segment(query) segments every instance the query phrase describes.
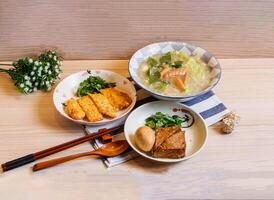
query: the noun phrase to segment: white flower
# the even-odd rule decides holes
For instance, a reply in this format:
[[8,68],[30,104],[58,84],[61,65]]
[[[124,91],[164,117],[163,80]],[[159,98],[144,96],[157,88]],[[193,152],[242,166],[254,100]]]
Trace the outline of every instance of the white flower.
[[48,66],[49,68],[50,64],[48,61],[46,65],[47,66]]
[[40,64],[38,63],[40,62],[36,61],[33,63],[37,66]]
[[35,88],[34,86],[33,91],[36,92],[37,90],[36,86]]
[[23,89],[25,90],[23,91],[28,92],[29,89],[27,87]]
[[40,68],[37,70],[42,71],[42,67],[38,67]]
[[49,58],[52,58],[52,54],[49,54]]
[[51,89],[51,87],[49,87],[48,86],[47,91],[50,91]]
[[50,76],[52,74],[51,70],[49,70],[48,73]]
[[30,94],[33,90],[31,89],[29,90]]
[[30,73],[31,75],[32,76],[36,73],[33,71]]
[[42,62],[40,60],[39,64],[42,65]]
[[34,82],[36,83],[33,85],[38,86],[38,82]]
[[33,77],[32,80],[35,81],[36,79],[36,77]]
[[29,80],[29,77],[28,76],[24,76],[24,77],[25,80]]
[[46,81],[46,85],[49,85],[51,83],[48,81]]
[[29,58],[28,61],[29,63],[33,63],[33,59]]
[[55,69],[55,72],[58,73],[59,73],[59,69]]
[[21,82],[20,87],[23,88],[24,86],[23,82],[22,84]]
[[32,86],[32,83],[30,81],[26,81],[25,84],[29,86]]
[[61,62],[59,60],[57,61],[58,65],[61,65]]
[[57,58],[55,55],[53,58],[56,62]]
[[38,68],[35,66],[34,65],[33,70],[36,70]]

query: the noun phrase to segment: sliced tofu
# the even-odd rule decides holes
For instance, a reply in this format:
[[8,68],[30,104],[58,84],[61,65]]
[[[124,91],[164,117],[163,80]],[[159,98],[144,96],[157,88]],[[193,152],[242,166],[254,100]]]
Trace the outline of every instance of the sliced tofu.
[[93,102],[89,97],[90,96],[85,96],[78,99],[78,102],[81,107],[85,113],[87,120],[91,122],[94,122],[102,120],[103,118],[102,114],[99,112],[96,106]]
[[75,99],[72,98],[70,99],[66,102],[66,104],[64,108],[65,113],[66,113],[72,118],[78,120],[83,119],[85,117],[85,113]]
[[90,97],[93,101],[101,114],[108,118],[115,118],[116,116],[116,110],[108,100],[105,96],[99,93],[95,93],[97,94],[89,94]]
[[127,93],[126,93],[114,88],[106,88],[99,91],[109,100],[109,101],[116,109],[120,110],[128,107],[132,102],[132,100]]

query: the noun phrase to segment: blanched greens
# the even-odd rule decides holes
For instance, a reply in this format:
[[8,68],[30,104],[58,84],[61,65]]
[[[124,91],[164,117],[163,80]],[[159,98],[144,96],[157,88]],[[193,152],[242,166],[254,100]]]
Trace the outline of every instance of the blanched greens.
[[87,79],[82,82],[81,82],[76,94],[79,97],[87,95],[89,93],[97,93],[102,89],[106,88],[115,87],[117,83],[107,82],[105,80],[98,76],[92,76],[92,75],[87,78]]
[[170,115],[162,113],[163,112],[156,112],[155,114],[149,117],[145,120],[145,125],[150,127],[150,128],[154,129],[162,127],[166,127],[179,126],[184,122],[187,120],[180,117],[177,115],[170,116]]

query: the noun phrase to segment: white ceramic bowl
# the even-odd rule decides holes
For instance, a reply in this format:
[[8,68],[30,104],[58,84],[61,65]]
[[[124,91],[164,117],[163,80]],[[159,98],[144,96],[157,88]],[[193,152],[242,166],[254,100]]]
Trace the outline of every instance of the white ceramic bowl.
[[[149,159],[162,162],[176,162],[185,160],[190,158],[198,154],[202,149],[206,143],[208,132],[207,127],[202,117],[197,113],[190,108],[179,103],[170,101],[155,101],[143,105],[139,107],[130,113],[125,123],[124,131],[125,137],[130,146],[139,154]],[[179,159],[157,158],[153,157],[147,153],[140,150],[136,145],[134,141],[134,136],[137,129],[145,124],[145,119],[153,114],[157,112],[162,112],[171,115],[175,115],[175,114],[179,116],[183,114],[181,111],[174,112],[174,108],[180,109],[184,109],[191,113],[194,117],[194,122],[192,126],[188,128],[183,128],[185,131],[186,149],[186,153],[185,157]]]
[[[127,115],[131,111],[134,106],[136,102],[136,92],[135,88],[131,82],[126,78],[118,74],[111,71],[101,70],[89,70],[89,74],[87,71],[81,71],[73,74],[67,77],[58,84],[54,91],[53,95],[53,99],[55,107],[60,114],[66,118],[76,123],[86,125],[101,125],[113,122]],[[132,104],[127,108],[118,112],[117,113],[117,117],[113,119],[109,119],[105,118],[103,120],[96,122],[90,122],[83,120],[76,120],[71,118],[64,112],[63,105],[68,99],[73,98],[78,98],[75,94],[81,82],[89,77],[91,75],[99,76],[108,82],[115,82],[117,88],[125,92],[130,96],[132,100]]]
[[[182,102],[190,100],[209,91],[215,86],[216,86],[220,79],[221,75],[221,67],[218,61],[214,56],[214,55],[202,48],[187,43],[181,42],[162,42],[158,43],[154,43],[146,46],[140,49],[134,53],[129,62],[129,71],[130,75],[135,82],[137,84],[144,89],[150,93],[155,97],[159,99],[166,100],[180,101]],[[208,65],[211,69],[211,80],[209,86],[202,91],[194,95],[177,96],[165,95],[152,90],[146,86],[142,83],[139,77],[139,68],[142,63],[146,61],[147,58],[152,56],[166,53],[170,51],[175,51],[180,51],[184,52],[189,55],[196,56],[200,57],[201,60]]]

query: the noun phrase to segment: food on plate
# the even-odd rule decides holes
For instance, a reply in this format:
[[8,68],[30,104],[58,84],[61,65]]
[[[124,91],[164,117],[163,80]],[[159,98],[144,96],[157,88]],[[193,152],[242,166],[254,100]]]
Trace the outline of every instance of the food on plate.
[[181,126],[185,119],[182,118],[176,115],[171,116],[167,114],[160,112],[156,112],[156,113],[145,119],[145,125],[137,129],[134,137],[136,145],[144,152],[149,152],[153,157],[160,158],[169,158],[173,159],[185,157],[186,142],[185,141],[185,131],[183,131]]
[[115,118],[116,116],[116,111],[117,111],[111,104],[108,100],[103,94],[97,93],[93,94],[89,93],[88,95],[89,95],[95,104],[99,111],[101,113],[105,116],[109,118]]
[[163,112],[157,112],[153,115],[152,115],[145,120],[146,127],[147,126],[148,126],[153,129],[163,127],[170,127],[180,125],[186,120],[182,118],[177,115],[170,116],[170,115],[162,113]]
[[78,120],[83,119],[85,117],[85,113],[75,99],[72,98],[68,100],[65,105],[64,110],[71,118]]
[[110,82],[105,81],[105,80],[98,76],[93,76],[91,75],[85,80],[81,82],[79,87],[76,93],[77,96],[79,97],[87,95],[89,93],[99,93],[101,89],[115,87],[116,85],[116,83]]
[[138,128],[135,134],[135,142],[136,144],[142,151],[147,152],[151,151],[155,141],[155,131],[149,127],[147,126],[143,126]]
[[210,83],[211,79],[211,71],[209,66],[200,60],[200,58],[196,56],[191,56],[181,51],[171,51],[162,55],[158,55],[148,58],[141,66],[139,71],[139,75],[142,83],[152,90],[167,95],[179,96],[186,95],[192,95],[201,91],[208,87]]
[[72,118],[77,120],[86,119],[87,121],[94,122],[99,121],[103,119],[103,117],[110,118],[116,118],[116,112],[125,109],[131,105],[132,100],[128,94],[115,88],[116,83],[108,82],[98,76],[92,76],[81,82],[76,94],[76,95],[80,97],[77,101],[73,98],[69,99],[68,101],[64,103],[64,111]]
[[185,156],[185,150],[186,146],[185,139],[185,132],[181,130],[181,127],[177,126],[172,126],[174,127],[158,128],[156,130],[155,143],[152,150],[152,156],[158,158],[172,158],[176,159],[177,158],[181,158]]
[[106,88],[99,91],[110,101],[113,106],[119,110],[123,109],[127,107],[132,103],[132,99],[125,93],[114,88]]
[[99,112],[97,108],[93,102],[89,97],[90,96],[84,96],[77,100],[77,101],[85,113],[86,115],[87,120],[91,122],[99,121],[103,119],[103,117],[101,113]]

